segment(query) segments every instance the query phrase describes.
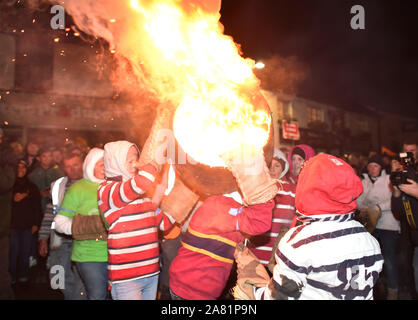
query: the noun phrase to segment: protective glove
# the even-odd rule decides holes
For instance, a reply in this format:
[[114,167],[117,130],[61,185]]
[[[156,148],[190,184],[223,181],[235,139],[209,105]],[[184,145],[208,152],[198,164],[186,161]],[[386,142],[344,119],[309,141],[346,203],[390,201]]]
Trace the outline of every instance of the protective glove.
[[105,227],[104,223],[102,219],[99,215],[86,216],[84,215],[78,214],[73,217],[72,226],[72,235],[75,240],[103,240],[103,241],[107,240],[107,231]]
[[172,189],[168,195],[163,198],[160,204],[160,207],[163,212],[168,213],[172,217],[179,223],[181,224],[186,218],[192,210],[199,199],[199,196],[196,194],[185,185],[184,184],[179,177],[176,177],[174,185]]
[[[243,196],[243,201],[246,206],[257,204],[265,203],[274,198],[278,191],[277,180],[271,178],[268,167],[267,167],[262,150],[248,148],[238,149],[221,155],[228,169],[231,171],[235,178]],[[248,159],[252,159],[254,161],[249,161]]]
[[243,243],[239,243],[235,251],[234,256],[237,263],[237,270],[238,274],[237,279],[237,283],[233,290],[233,294],[236,300],[255,300],[254,291],[255,288],[265,287],[269,284],[270,278],[266,270],[255,255],[246,247],[245,247]]

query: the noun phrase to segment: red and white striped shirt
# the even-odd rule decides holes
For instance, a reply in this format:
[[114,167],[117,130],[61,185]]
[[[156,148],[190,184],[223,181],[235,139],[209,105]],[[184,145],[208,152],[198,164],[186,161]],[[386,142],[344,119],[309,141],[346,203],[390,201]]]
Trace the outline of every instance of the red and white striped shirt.
[[281,180],[281,185],[279,185],[279,190],[274,199],[275,201],[275,208],[273,209],[273,213],[271,229],[267,232],[261,235],[259,235],[251,239],[251,251],[253,252],[263,265],[267,266],[271,257],[274,244],[276,239],[279,234],[281,228],[284,226],[290,227],[291,224],[296,214],[295,203],[295,199],[296,185],[286,180]]
[[109,230],[108,237],[108,263],[109,279],[113,284],[152,276],[159,273],[159,254],[158,227],[162,230],[167,230],[173,225],[168,217],[162,212],[145,196],[145,192],[151,187],[155,180],[156,168],[150,164],[145,166],[132,179],[122,182],[121,178],[109,178],[98,187],[98,203]]

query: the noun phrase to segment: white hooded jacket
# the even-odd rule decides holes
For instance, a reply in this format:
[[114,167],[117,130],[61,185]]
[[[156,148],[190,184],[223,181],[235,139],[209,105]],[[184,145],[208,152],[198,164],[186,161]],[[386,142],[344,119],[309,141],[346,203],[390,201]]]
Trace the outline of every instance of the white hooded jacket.
[[284,153],[280,150],[276,148],[274,148],[273,158],[275,158],[280,159],[284,161],[285,167],[284,167],[282,172],[279,178],[280,179],[285,176],[289,169],[289,164]]
[[105,176],[109,178],[120,176],[122,176],[122,180],[125,181],[131,178],[131,176],[126,168],[126,160],[128,152],[131,146],[134,146],[140,155],[139,150],[135,144],[127,141],[117,141],[108,143],[104,147],[104,158],[105,172]]

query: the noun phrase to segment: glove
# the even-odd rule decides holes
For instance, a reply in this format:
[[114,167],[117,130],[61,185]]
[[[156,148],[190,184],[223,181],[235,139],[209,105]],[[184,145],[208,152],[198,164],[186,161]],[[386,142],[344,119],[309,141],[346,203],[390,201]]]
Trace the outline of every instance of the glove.
[[233,290],[233,294],[236,300],[255,300],[254,291],[254,287],[258,288],[262,287],[266,287],[269,283],[270,279],[265,268],[259,261],[255,255],[246,247],[241,243],[239,243],[235,251],[234,256],[236,260],[237,264],[237,268],[238,274],[237,279],[237,283]]
[[369,233],[372,233],[376,227],[377,223],[377,222],[381,216],[381,211],[379,207],[375,206],[373,207],[367,207],[360,209],[359,219],[360,219]]
[[234,176],[243,196],[243,201],[246,206],[265,203],[274,198],[279,190],[275,179],[271,178],[269,171],[265,162],[262,150],[249,150],[247,147],[245,150],[250,152],[251,158],[257,160],[251,164],[247,159],[249,158],[247,152],[245,156],[239,157],[236,156],[242,154],[242,149],[237,150],[221,155],[227,166]]
[[169,194],[163,198],[160,204],[161,211],[168,213],[172,217],[179,223],[183,222],[192,210],[200,197],[187,187],[184,184],[177,176],[173,188]]
[[155,119],[149,135],[142,149],[139,160],[139,166],[143,166],[150,163],[156,167],[158,172],[160,172],[162,163],[162,159],[157,159],[157,157],[161,157],[161,155],[157,155],[157,151],[158,151],[162,144],[162,143],[158,137],[160,130],[166,129],[170,129],[173,115],[175,110],[172,106],[162,105],[157,112],[157,115]]
[[99,215],[86,216],[84,215],[78,214],[73,218],[72,225],[72,235],[75,240],[103,240],[103,241],[107,240],[107,231],[105,227],[104,223],[102,219]]

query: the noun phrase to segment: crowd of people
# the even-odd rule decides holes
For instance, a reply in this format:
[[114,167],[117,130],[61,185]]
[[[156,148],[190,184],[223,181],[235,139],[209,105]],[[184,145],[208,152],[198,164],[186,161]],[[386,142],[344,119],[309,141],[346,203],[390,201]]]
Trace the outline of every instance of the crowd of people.
[[[404,158],[371,153],[364,164],[355,153],[346,158],[316,152],[309,145],[299,144],[289,150],[275,148],[270,166],[251,179],[244,179],[245,166],[226,161],[240,189],[232,193],[201,198],[188,215],[180,220],[172,212],[164,211],[160,205],[166,196],[168,168],[151,157],[146,145],[142,151],[132,142],[116,141],[89,149],[72,144],[52,147],[29,141],[24,150],[20,142],[8,143],[0,131],[0,299],[12,299],[17,286],[31,283],[30,268],[43,263],[52,289],[60,290],[65,300],[142,300],[165,299],[183,300],[204,299],[364,299],[415,299],[418,286],[418,237],[414,217],[418,212],[418,184],[413,178],[399,183],[391,177],[405,169]],[[417,169],[417,142],[407,140],[402,146],[404,152],[412,152],[415,173]]]

